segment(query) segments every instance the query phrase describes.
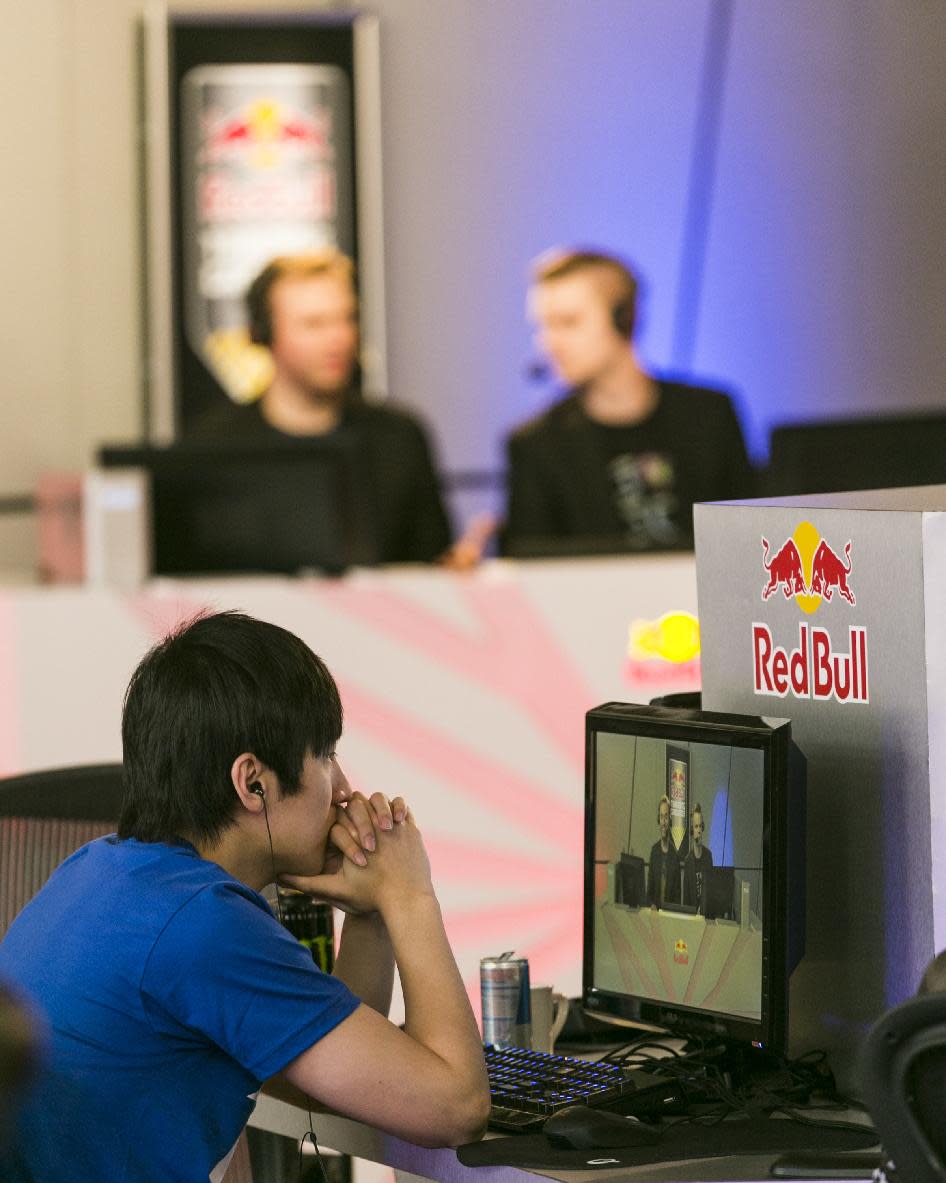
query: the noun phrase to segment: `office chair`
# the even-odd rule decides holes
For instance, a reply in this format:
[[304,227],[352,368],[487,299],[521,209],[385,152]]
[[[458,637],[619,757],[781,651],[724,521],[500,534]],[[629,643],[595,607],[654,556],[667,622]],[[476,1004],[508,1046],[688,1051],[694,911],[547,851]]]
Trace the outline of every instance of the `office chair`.
[[[85,843],[116,830],[122,804],[122,764],[116,763],[52,769],[0,779],[0,940],[15,917],[63,860]],[[253,1183],[246,1137],[243,1132],[224,1178],[224,1183]]]
[[122,764],[103,764],[62,768],[23,774],[0,780],[0,940],[15,916],[41,887],[52,872],[68,855],[93,838],[115,831],[120,811],[122,794]]
[[872,1027],[864,1046],[861,1064],[864,1099],[886,1153],[896,1168],[895,1178],[910,1183],[944,1183],[946,1179],[946,1027],[946,992],[918,996],[890,1010]]

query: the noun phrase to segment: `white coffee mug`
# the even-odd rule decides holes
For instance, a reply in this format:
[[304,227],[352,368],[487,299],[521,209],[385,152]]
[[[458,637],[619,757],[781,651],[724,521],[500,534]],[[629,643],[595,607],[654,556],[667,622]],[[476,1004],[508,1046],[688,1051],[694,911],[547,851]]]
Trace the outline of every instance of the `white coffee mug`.
[[535,986],[530,989],[532,1044],[532,1050],[549,1053],[553,1051],[555,1042],[564,1026],[568,1011],[568,1000],[565,996],[555,993],[552,986]]

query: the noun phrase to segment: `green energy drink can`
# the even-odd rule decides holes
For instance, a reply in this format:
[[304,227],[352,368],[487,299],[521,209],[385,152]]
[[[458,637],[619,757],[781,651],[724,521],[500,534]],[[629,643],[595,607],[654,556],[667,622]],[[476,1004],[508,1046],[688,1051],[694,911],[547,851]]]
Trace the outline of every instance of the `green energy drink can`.
[[529,966],[527,958],[515,958],[510,951],[497,957],[481,958],[480,970],[483,1042],[497,1046],[531,1047],[531,1020]]
[[316,964],[324,973],[331,973],[334,966],[334,919],[331,905],[315,900],[300,892],[279,886],[278,890],[282,923],[299,941],[309,949]]

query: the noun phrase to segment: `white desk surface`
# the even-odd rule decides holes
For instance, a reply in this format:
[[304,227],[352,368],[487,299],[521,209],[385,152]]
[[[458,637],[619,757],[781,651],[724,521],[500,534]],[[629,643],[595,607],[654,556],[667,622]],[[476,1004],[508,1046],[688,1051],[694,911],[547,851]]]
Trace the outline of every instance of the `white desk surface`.
[[[320,1144],[352,1156],[383,1164],[403,1172],[442,1183],[542,1183],[549,1178],[571,1183],[586,1183],[594,1178],[599,1183],[649,1181],[673,1183],[740,1183],[767,1180],[773,1156],[734,1156],[651,1164],[635,1169],[598,1167],[587,1170],[527,1170],[513,1166],[467,1167],[460,1163],[454,1150],[422,1148],[348,1118],[321,1113],[314,1115],[313,1124]],[[304,1109],[263,1094],[249,1122],[253,1126],[298,1139],[309,1131],[309,1116]]]

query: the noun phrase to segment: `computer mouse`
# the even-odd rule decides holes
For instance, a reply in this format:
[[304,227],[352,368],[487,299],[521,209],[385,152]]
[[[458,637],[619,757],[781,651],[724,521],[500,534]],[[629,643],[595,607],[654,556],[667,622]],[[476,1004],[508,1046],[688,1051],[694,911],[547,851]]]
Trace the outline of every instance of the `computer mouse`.
[[549,1117],[543,1125],[543,1131],[553,1144],[578,1149],[599,1149],[640,1146],[655,1144],[661,1138],[659,1129],[635,1117],[578,1104],[560,1110]]

